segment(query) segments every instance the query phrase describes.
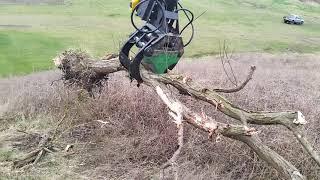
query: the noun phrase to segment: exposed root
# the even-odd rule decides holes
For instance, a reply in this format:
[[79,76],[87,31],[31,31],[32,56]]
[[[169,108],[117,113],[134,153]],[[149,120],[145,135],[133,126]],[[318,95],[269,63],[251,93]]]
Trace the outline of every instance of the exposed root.
[[94,61],[88,54],[80,50],[69,50],[64,52],[53,60],[55,65],[62,70],[63,74],[62,80],[63,79],[65,83],[66,84],[71,85],[75,85],[82,88],[83,89],[87,90],[92,97],[93,95],[93,89],[96,88],[101,88],[104,81],[108,80],[108,75],[104,74],[96,73],[98,72],[94,71],[88,67],[88,62],[93,61]]

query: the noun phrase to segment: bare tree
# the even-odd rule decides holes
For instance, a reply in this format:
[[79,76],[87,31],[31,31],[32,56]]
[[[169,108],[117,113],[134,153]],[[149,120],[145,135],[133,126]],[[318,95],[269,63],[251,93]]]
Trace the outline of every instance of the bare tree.
[[[146,86],[152,87],[168,108],[168,113],[172,118],[178,129],[178,148],[169,161],[161,167],[167,168],[173,165],[177,179],[177,169],[175,165],[183,146],[183,130],[184,124],[189,124],[208,133],[208,138],[223,136],[240,141],[246,144],[263,160],[278,171],[284,179],[296,180],[307,179],[293,164],[264,144],[263,144],[259,137],[258,132],[255,128],[248,127],[252,124],[264,126],[273,125],[281,125],[286,127],[296,138],[317,164],[320,166],[320,160],[319,156],[307,139],[302,127],[308,122],[300,111],[277,112],[255,112],[242,109],[229,101],[218,93],[232,93],[242,90],[252,78],[256,67],[251,67],[248,76],[244,82],[232,89],[216,89],[210,90],[209,88],[199,85],[190,78],[179,75],[166,74],[162,75],[157,75],[150,72],[141,67],[141,75]],[[54,59],[55,65],[62,70],[64,79],[68,81],[76,84],[90,91],[95,87],[94,83],[103,79],[110,74],[116,72],[125,70],[119,63],[118,58],[114,58],[101,60],[95,60],[84,54],[83,52],[70,50],[63,53]],[[239,121],[241,124],[229,124],[218,121],[202,112],[198,113],[184,105],[177,97],[170,86],[175,88],[183,95],[190,96],[195,99],[206,102],[212,105],[212,111],[219,111],[227,116]]]

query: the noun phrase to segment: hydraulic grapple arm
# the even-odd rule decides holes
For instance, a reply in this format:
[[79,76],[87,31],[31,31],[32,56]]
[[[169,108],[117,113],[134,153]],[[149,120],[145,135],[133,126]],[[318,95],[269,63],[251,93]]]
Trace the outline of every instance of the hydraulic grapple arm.
[[[166,73],[168,69],[172,70],[178,62],[184,52],[184,47],[179,26],[179,11],[183,10],[186,15],[186,11],[190,13],[191,18],[187,16],[190,21],[188,25],[192,25],[193,15],[190,11],[183,9],[178,9],[178,0],[132,0],[131,5],[132,10],[131,21],[136,30],[129,38],[129,40],[125,43],[120,52],[120,61],[123,66],[128,69],[131,78],[137,80],[139,84],[142,83],[142,79],[140,75],[140,64],[142,64],[151,71],[159,74]],[[144,27],[138,28],[133,20],[135,14],[141,18],[145,23]],[[136,46],[139,50],[133,59],[130,58],[130,52],[133,46]]]

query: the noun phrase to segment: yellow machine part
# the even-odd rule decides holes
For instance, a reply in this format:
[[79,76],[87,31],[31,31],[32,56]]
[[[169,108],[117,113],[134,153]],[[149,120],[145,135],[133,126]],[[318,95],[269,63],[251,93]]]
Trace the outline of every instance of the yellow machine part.
[[141,0],[131,0],[130,7],[131,7],[131,11],[133,11],[133,9],[137,6],[140,1]]

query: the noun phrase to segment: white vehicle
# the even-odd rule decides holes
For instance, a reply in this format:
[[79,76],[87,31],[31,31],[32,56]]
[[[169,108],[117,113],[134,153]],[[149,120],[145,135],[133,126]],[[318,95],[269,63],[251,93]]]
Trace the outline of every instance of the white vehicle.
[[297,15],[292,15],[294,14],[287,16],[285,16],[283,17],[284,23],[289,24],[293,24],[302,25],[304,22],[303,18]]

